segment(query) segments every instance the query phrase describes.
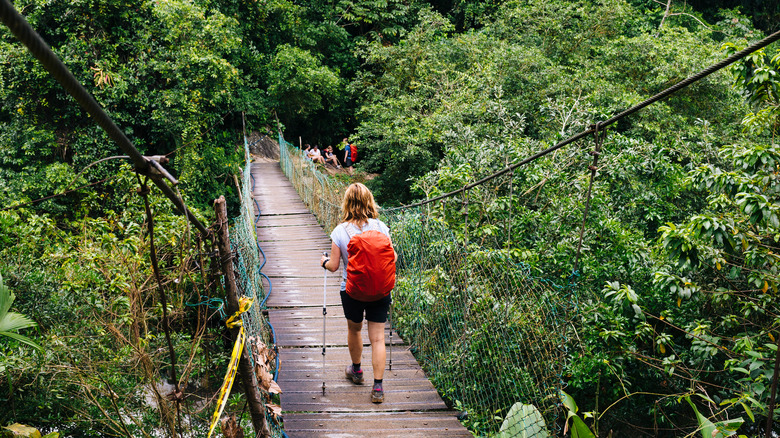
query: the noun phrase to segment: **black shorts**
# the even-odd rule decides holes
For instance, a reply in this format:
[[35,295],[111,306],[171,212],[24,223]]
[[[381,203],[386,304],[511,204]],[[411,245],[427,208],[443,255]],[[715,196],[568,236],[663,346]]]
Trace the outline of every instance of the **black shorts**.
[[344,167],[352,167],[353,165],[353,163],[351,159],[347,158],[345,161]]
[[365,312],[365,319],[371,322],[386,323],[390,305],[392,301],[391,294],[379,300],[371,302],[363,302],[355,299],[349,296],[343,289],[340,293],[341,297],[342,305],[344,312],[346,318],[356,323],[360,323],[363,321]]

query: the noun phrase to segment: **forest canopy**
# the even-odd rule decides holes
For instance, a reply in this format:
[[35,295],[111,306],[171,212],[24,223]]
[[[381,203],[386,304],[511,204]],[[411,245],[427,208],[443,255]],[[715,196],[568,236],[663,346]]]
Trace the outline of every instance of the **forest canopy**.
[[[13,4],[144,155],[167,155],[183,201],[205,222],[212,221],[211,202],[223,194],[237,211],[237,179],[244,164],[243,131],[275,137],[278,126],[289,139],[337,147],[345,136],[361,150],[357,169],[383,206],[391,207],[456,190],[604,120],[778,30],[780,3],[747,0],[425,1],[412,0],[264,1],[215,0],[16,0]],[[779,213],[780,47],[775,43],[612,126],[605,134],[579,266],[574,266],[593,140],[582,141],[513,172],[510,185],[489,190],[464,208],[478,220],[462,223],[460,206],[446,206],[436,212],[456,236],[497,251],[557,282],[578,272],[579,312],[569,323],[578,334],[566,364],[565,384],[595,434],[678,436],[695,431],[699,412],[707,411],[713,425],[738,416],[744,420],[740,433],[761,434],[769,412],[780,318],[777,306]],[[5,27],[0,30],[0,287],[13,292],[13,310],[33,321],[0,338],[0,406],[0,425],[23,422],[75,435],[123,434],[108,406],[140,414],[130,427],[148,434],[163,422],[171,433],[176,427],[163,411],[147,412],[136,391],[170,368],[147,231],[148,211],[137,189],[141,181],[124,157],[119,149]],[[224,328],[185,305],[224,291],[204,268],[202,244],[171,204],[154,189],[149,196],[156,223],[163,283],[171,291],[172,350],[191,359],[178,370],[206,392],[220,378],[228,358]],[[490,434],[473,421],[467,425],[477,434]],[[696,394],[690,406],[679,399]]]

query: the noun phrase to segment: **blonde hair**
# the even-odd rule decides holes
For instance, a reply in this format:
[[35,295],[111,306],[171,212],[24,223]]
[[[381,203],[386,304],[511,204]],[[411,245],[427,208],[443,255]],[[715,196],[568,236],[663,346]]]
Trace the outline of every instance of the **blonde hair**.
[[342,222],[352,222],[358,224],[364,224],[369,218],[378,218],[378,208],[375,202],[373,195],[369,189],[361,183],[353,183],[346,190],[342,203]]

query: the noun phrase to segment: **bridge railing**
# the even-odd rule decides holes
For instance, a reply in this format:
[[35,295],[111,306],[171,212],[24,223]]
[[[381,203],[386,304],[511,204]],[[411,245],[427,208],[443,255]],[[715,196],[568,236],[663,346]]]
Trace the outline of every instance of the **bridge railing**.
[[280,164],[284,173],[288,177],[306,205],[316,217],[321,226],[329,233],[339,222],[341,201],[348,184],[330,177],[319,171],[317,165],[310,160],[306,159],[303,153],[293,145],[287,142],[280,133],[279,137],[280,151]]
[[488,249],[466,244],[452,232],[446,222],[419,208],[384,213],[383,218],[391,229],[394,245],[398,253],[398,280],[393,295],[393,321],[400,335],[406,341],[440,393],[458,410],[465,412],[464,422],[478,436],[491,436],[503,430],[502,436],[527,436],[529,430],[539,426],[557,435],[559,421],[562,417],[560,398],[565,350],[568,332],[565,322],[573,301],[574,284],[559,285],[532,275],[528,265],[515,263],[505,249]]
[[[453,231],[442,208],[420,207],[382,211],[382,218],[389,226],[398,256],[396,288],[393,293],[392,324],[407,343],[439,392],[453,408],[464,412],[463,421],[478,436],[529,436],[531,430],[546,430],[552,435],[559,435],[564,413],[560,401],[568,332],[565,322],[575,300],[573,284],[557,285],[544,279],[533,277],[527,265],[514,262],[506,250],[484,248],[467,242],[460,230]],[[339,223],[341,188],[347,184],[332,180],[298,157],[300,153],[280,136],[281,167],[328,232]]]
[[245,348],[252,363],[253,379],[261,395],[263,404],[266,409],[266,424],[269,428],[264,431],[255,431],[256,436],[267,436],[280,437],[284,436],[280,419],[276,417],[271,408],[272,395],[270,390],[271,380],[274,380],[278,366],[278,358],[275,344],[273,328],[267,318],[262,312],[267,295],[271,291],[264,288],[262,268],[265,264],[265,259],[259,246],[256,232],[255,205],[253,194],[253,183],[251,175],[251,162],[248,147],[245,139],[245,152],[247,159],[242,175],[240,198],[240,215],[234,218],[229,230],[231,245],[231,249],[234,253],[234,271],[240,295],[253,299],[253,304],[248,311],[241,315],[243,324],[247,334]]

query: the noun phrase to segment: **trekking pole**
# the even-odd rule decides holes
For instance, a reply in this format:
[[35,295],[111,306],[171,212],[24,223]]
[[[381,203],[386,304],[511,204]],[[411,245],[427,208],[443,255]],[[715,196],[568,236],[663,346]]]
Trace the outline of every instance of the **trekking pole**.
[[389,352],[389,371],[392,371],[392,353],[393,331],[393,325],[392,321],[393,307],[392,301],[391,300],[389,315],[390,326],[389,339],[388,354]]
[[[327,270],[328,269],[324,268],[323,285],[323,306],[322,310],[323,318],[323,335],[322,358],[322,394],[324,397],[326,388],[325,381],[325,366],[326,344],[326,317],[327,313],[326,304],[327,280]],[[323,251],[323,255],[327,258],[329,253]]]

